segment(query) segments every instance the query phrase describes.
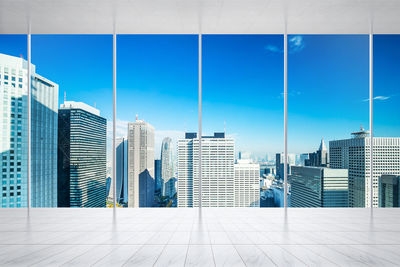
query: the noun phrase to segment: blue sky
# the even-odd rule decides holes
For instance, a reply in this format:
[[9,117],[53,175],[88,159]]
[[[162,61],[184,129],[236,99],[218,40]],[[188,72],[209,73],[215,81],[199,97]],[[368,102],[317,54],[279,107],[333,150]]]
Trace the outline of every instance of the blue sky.
[[[283,35],[204,35],[203,40],[203,132],[208,135],[215,131],[223,131],[225,126],[227,134],[235,138],[238,151],[248,151],[260,156],[281,151],[283,146]],[[327,141],[350,137],[350,132],[358,130],[361,124],[368,129],[368,68],[368,35],[327,36],[304,35],[289,37],[288,78],[288,133],[289,151],[295,153],[315,151],[322,137]],[[185,131],[197,131],[198,101],[197,96],[198,70],[197,35],[120,35],[117,40],[118,134],[124,136],[126,122],[134,120],[136,114],[156,127],[156,145],[165,135],[177,139]],[[99,108],[103,116],[111,122],[112,116],[112,35],[32,35],[32,61],[35,65],[38,73],[60,85],[60,102],[66,90],[68,100],[82,101]],[[375,136],[400,136],[399,96],[400,78],[400,36],[389,36],[379,35],[374,38],[374,112]],[[0,53],[26,57],[26,36],[0,35]]]

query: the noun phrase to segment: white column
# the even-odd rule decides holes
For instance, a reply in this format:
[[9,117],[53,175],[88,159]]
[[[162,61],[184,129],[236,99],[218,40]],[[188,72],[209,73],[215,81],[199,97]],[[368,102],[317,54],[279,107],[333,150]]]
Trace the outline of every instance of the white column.
[[284,43],[284,208],[287,209],[287,192],[288,194],[287,177],[288,173],[287,172],[287,163],[288,165],[287,158],[288,160],[287,151],[288,153],[287,144],[287,28],[285,24]]
[[199,33],[198,38],[198,84],[198,108],[199,116],[198,127],[199,149],[199,154],[198,152],[199,158],[198,165],[199,179],[199,207],[201,210],[202,204],[202,151],[202,35],[203,34]]
[[31,107],[31,84],[32,80],[31,73],[31,33],[30,24],[28,27],[27,45],[28,63],[28,75],[27,73],[28,79],[28,103],[27,107],[28,111],[28,125],[27,129],[28,133],[28,141],[27,146],[28,144],[27,167],[27,199],[28,217],[30,213],[31,203]]
[[113,40],[113,125],[112,154],[112,166],[113,170],[112,171],[113,175],[112,179],[113,181],[112,185],[113,195],[113,204],[114,214],[115,212],[116,206],[117,200],[116,202],[117,197],[116,192],[116,178],[117,180],[116,173],[116,77],[117,73],[116,58],[116,38],[115,27],[114,25]]
[[373,181],[373,37],[372,24],[369,36],[369,117],[370,139],[370,201],[371,215],[373,211],[373,199],[374,195],[373,190],[374,190]]

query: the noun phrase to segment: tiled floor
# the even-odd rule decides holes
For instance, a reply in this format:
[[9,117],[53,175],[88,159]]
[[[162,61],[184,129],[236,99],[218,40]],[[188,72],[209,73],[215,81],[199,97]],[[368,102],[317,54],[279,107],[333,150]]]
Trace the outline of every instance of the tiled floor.
[[355,265],[400,266],[400,209],[375,209],[372,217],[369,209],[289,209],[285,215],[284,209],[206,208],[200,214],[198,209],[117,209],[115,215],[112,209],[32,209],[28,218],[26,209],[0,209],[0,266],[146,266],[322,266],[351,266]]

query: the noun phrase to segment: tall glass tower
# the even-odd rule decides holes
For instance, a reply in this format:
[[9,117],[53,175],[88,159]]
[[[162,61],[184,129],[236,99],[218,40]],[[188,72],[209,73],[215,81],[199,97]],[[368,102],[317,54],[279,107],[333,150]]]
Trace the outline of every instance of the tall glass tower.
[[100,116],[100,111],[90,106],[80,102],[67,101],[60,106],[58,128],[58,207],[106,207],[106,119]]
[[175,192],[175,191],[173,187],[174,183],[168,183],[171,178],[173,178],[174,174],[173,161],[173,157],[171,144],[172,142],[171,138],[167,137],[165,138],[164,138],[162,142],[161,153],[161,178],[163,182],[162,195],[172,197]]
[[[0,154],[1,164],[0,175],[2,184],[0,190],[2,200],[1,207],[27,207],[27,167],[28,145],[28,82],[27,71],[28,65],[27,61],[21,58],[0,54],[0,101],[1,105],[0,118]],[[35,65],[31,64],[31,87],[32,91],[31,120],[31,207],[57,207],[57,121],[58,85],[35,73]]]

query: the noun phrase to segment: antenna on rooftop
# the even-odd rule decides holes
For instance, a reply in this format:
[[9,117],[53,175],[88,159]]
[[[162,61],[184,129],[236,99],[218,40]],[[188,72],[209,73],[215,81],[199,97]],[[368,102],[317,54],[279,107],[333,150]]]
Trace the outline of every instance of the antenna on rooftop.
[[64,91],[64,104],[66,101],[66,91]]
[[96,102],[94,102],[94,108],[96,108]]
[[136,114],[136,122],[138,119],[138,114]]

